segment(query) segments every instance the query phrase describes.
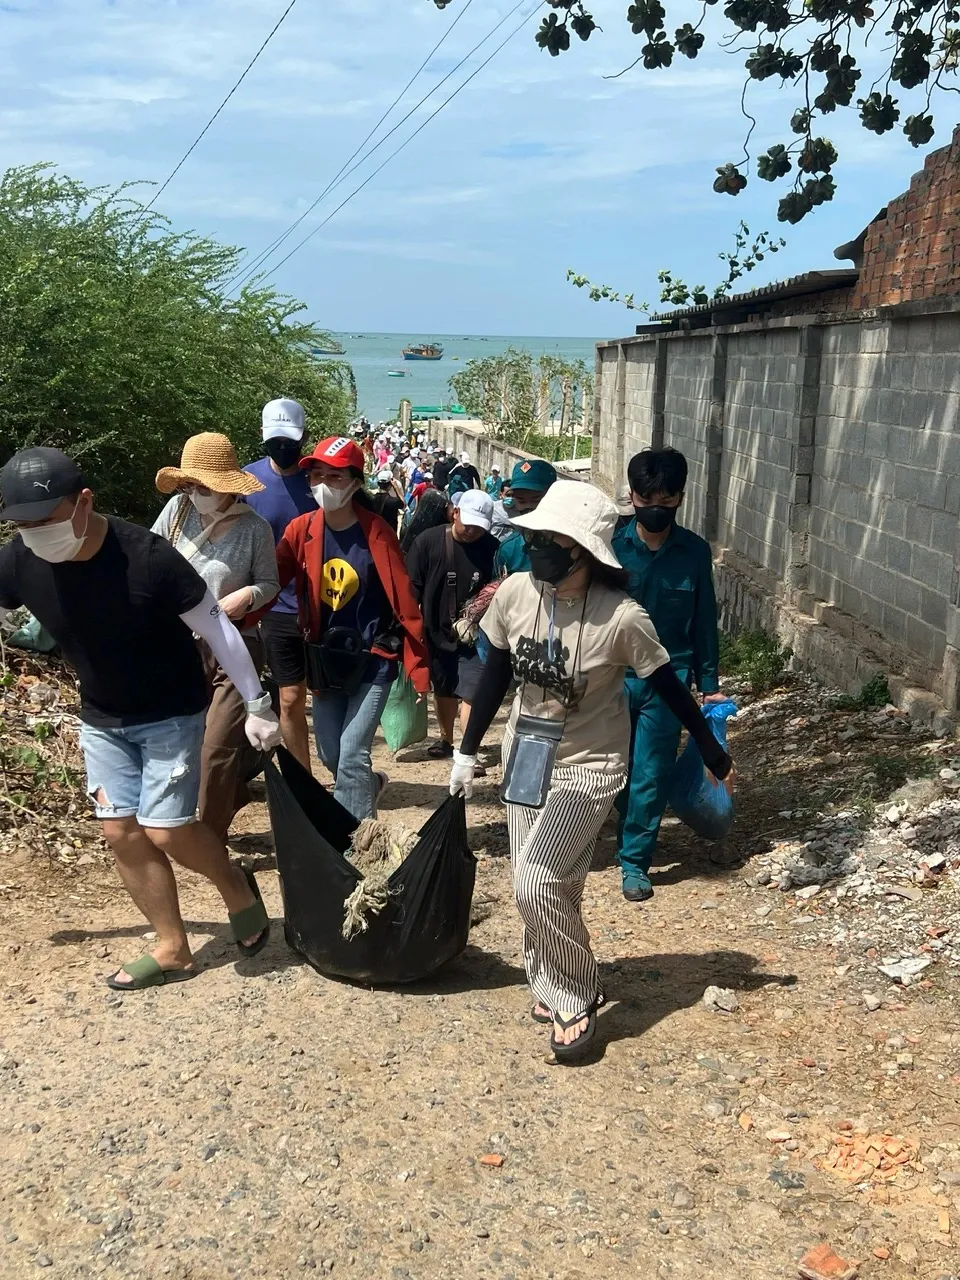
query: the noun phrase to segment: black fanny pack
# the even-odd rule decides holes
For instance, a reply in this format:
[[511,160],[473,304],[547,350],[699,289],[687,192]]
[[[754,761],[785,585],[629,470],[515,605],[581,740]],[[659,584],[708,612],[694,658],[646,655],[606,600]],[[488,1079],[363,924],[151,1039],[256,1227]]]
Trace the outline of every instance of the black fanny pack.
[[305,641],[307,686],[314,693],[333,692],[352,694],[360,686],[371,652],[365,648],[362,633],[354,628],[335,626],[328,628],[318,642]]

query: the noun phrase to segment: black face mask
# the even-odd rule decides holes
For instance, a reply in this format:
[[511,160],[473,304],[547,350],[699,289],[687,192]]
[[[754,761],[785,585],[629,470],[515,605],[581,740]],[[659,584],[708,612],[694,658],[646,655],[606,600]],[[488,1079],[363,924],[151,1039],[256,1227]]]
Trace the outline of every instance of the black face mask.
[[634,506],[637,522],[647,531],[653,534],[658,534],[667,530],[675,523],[678,511],[677,507],[655,506]]
[[530,563],[530,569],[534,578],[550,585],[555,586],[561,582],[572,572],[576,565],[576,559],[571,548],[564,547],[552,540],[537,540],[527,543],[527,551]]
[[274,437],[264,442],[264,450],[267,456],[282,470],[292,467],[296,464],[302,455],[302,442],[285,437]]

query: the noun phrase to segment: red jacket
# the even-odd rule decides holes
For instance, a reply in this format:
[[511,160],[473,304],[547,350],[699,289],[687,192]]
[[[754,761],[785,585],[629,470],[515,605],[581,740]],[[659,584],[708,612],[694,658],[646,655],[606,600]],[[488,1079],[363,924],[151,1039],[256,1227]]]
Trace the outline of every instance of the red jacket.
[[[356,504],[354,509],[389,604],[403,631],[402,661],[405,672],[418,693],[427,694],[431,688],[422,616],[415,597],[396,534],[382,518]],[[288,526],[276,549],[281,589],[295,579],[298,602],[308,601],[309,619],[300,618],[301,627],[307,623],[311,636],[319,634],[321,617],[321,589],[324,559],[324,512],[319,509],[295,518]],[[391,658],[396,655],[374,649],[378,656]]]

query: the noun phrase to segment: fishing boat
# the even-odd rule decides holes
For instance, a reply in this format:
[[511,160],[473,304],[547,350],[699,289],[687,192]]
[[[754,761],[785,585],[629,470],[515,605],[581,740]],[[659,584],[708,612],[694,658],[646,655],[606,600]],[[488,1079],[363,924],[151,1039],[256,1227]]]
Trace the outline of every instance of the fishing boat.
[[311,354],[315,356],[328,355],[344,355],[344,348],[339,343],[326,346],[313,346],[310,348]]
[[387,375],[389,377],[396,378],[409,376],[405,370],[388,370]]
[[402,353],[405,360],[421,360],[438,361],[443,358],[443,347],[438,344],[423,343],[404,348]]

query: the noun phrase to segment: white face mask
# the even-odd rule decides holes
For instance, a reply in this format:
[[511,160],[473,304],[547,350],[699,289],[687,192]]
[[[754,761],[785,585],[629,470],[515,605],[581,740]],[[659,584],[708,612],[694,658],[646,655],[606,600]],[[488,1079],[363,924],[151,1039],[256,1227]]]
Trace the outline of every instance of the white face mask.
[[219,514],[224,495],[210,492],[205,494],[190,490],[188,497],[199,514],[209,516]]
[[322,483],[311,485],[311,491],[319,506],[326,512],[334,512],[340,510],[352,499],[355,489],[353,485],[342,488],[338,488]]
[[74,559],[83,546],[89,520],[89,510],[82,535],[78,536],[74,533],[72,518],[54,524],[20,529],[19,533],[26,547],[40,558],[51,563],[62,563]]

